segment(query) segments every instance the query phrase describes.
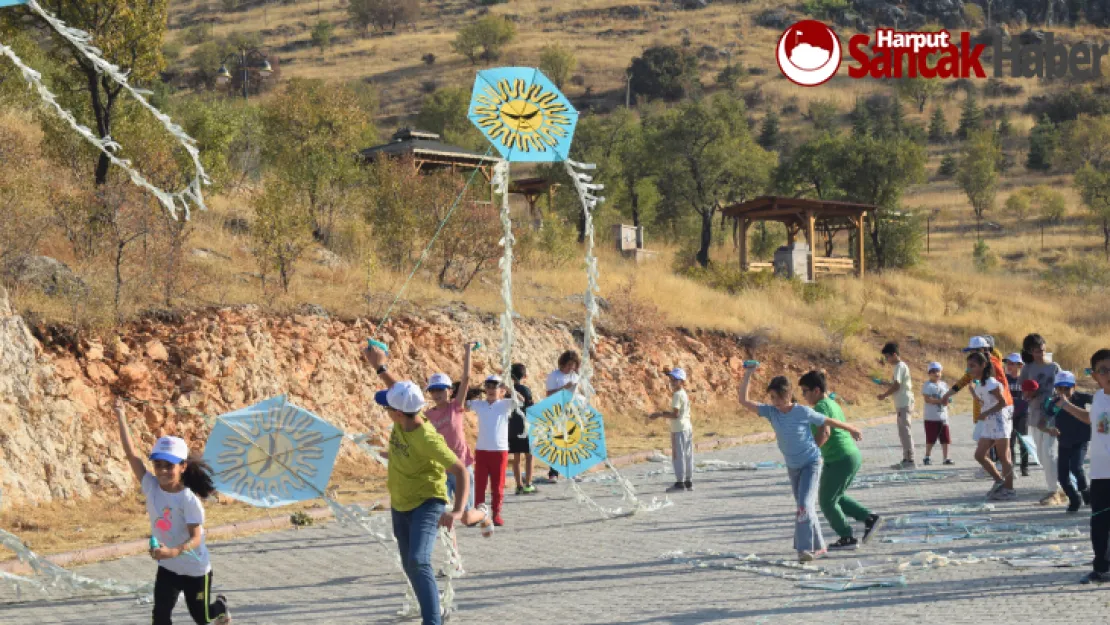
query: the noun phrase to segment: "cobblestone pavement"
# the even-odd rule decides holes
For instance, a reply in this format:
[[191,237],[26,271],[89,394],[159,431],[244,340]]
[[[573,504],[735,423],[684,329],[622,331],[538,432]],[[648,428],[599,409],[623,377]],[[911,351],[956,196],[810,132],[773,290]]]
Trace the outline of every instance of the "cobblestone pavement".
[[[1088,568],[1018,568],[996,560],[906,572],[906,586],[841,592],[799,588],[799,581],[712,566],[737,562],[705,553],[757,554],[762,560],[795,559],[791,546],[794,507],[783,468],[753,471],[721,470],[697,474],[695,492],[673,495],[674,506],[653,513],[606,521],[567,498],[562,486],[546,486],[536,496],[507,496],[506,525],[489,541],[473,530],[462,531],[459,539],[468,574],[455,582],[458,608],[450,623],[560,624],[731,623],[961,623],[979,622],[1110,623],[1110,589],[1076,585]],[[237,624],[392,622],[402,602],[403,589],[389,553],[356,530],[331,523],[307,529],[266,534],[212,545],[215,590],[228,594]],[[860,480],[873,482],[851,491],[862,503],[888,518],[960,505],[981,505],[990,481],[975,476],[968,417],[954,419],[953,467],[929,467],[944,478],[891,481],[889,465],[900,459],[895,424],[866,429]],[[974,536],[941,544],[892,543],[878,539],[859,551],[834,554],[816,564],[829,570],[886,559],[904,561],[923,551],[964,556],[973,553],[1050,545],[1075,548],[1085,562],[1089,553],[1086,512],[1068,517],[1061,508],[1035,505],[1046,489],[1039,467],[1017,481],[1019,499],[971,516],[997,524],[1026,524],[1076,530],[1071,538],[999,545],[997,536]],[[149,623],[149,605],[138,605],[133,598],[111,597],[0,603],[0,624]],[[81,574],[135,581],[152,581],[155,565],[143,556],[83,567]],[[659,472],[669,463],[646,463],[624,469],[643,496],[659,495],[672,481]],[[699,459],[754,462],[782,459],[772,443],[700,455]],[[583,487],[605,505],[617,505],[610,485],[586,482]],[[0,581],[0,601],[13,601],[14,595]],[[176,611],[178,623],[189,622],[183,604]],[[771,566],[766,572],[793,574],[798,570]],[[883,536],[893,539],[901,532],[892,523]],[[680,551],[704,564],[672,557]],[[914,421],[914,436],[924,435],[920,421]],[[826,539],[837,538],[825,525]]]

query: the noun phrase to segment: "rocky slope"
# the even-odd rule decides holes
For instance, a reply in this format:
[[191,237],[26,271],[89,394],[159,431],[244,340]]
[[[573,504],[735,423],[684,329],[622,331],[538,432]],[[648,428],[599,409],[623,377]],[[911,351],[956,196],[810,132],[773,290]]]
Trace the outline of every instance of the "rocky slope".
[[[112,492],[131,487],[132,478],[121,456],[110,410],[114,393],[135,399],[129,417],[142,449],[147,448],[158,434],[180,435],[198,449],[209,432],[205,416],[219,414],[282,392],[350,432],[384,432],[385,415],[372,405],[372,394],[381,384],[361,363],[358,353],[372,327],[366,322],[331,319],[324,315],[270,316],[253,307],[199,311],[137,321],[122,330],[122,337],[104,341],[80,339],[43,325],[30,325],[14,312],[0,289],[0,467],[3,507],[90,495],[94,489]],[[598,406],[606,415],[631,414],[654,408],[668,396],[663,369],[682,365],[691,375],[692,398],[700,406],[732,401],[743,360],[766,339],[675,329],[636,338],[603,335],[596,348]],[[480,340],[484,347],[476,353],[475,374],[482,377],[496,368],[499,331],[496,318],[455,307],[389,321],[382,336],[391,346],[393,371],[421,382],[434,372],[442,370],[457,378],[463,341]],[[532,388],[539,388],[561,351],[574,348],[575,325],[556,321],[519,320],[515,358],[529,366]],[[800,371],[801,367],[761,353],[779,369]]]

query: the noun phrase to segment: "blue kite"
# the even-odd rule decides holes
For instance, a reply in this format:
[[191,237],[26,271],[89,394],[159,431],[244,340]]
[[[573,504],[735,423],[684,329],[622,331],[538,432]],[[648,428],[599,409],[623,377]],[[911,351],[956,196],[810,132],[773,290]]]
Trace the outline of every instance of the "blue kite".
[[578,118],[578,112],[556,86],[538,68],[504,67],[479,71],[475,80],[468,116],[472,122],[486,137],[507,162],[561,162],[567,160]]
[[566,389],[527,409],[526,414],[529,426],[529,436],[532,454],[566,477],[573,477],[587,471],[607,458],[603,416],[591,406],[585,406],[579,419],[569,408],[574,395]]
[[277,396],[248,407],[218,417],[206,444],[204,458],[213,469],[214,481],[219,492],[256,507],[271,508],[323,497],[330,478],[344,433],[308,410],[288,402],[285,396]]

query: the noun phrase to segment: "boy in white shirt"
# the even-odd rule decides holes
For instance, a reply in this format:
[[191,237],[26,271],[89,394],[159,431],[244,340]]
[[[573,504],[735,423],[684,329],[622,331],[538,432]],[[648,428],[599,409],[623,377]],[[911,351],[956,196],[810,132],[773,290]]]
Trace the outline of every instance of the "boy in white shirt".
[[673,466],[676,480],[675,484],[667,489],[668,492],[692,491],[693,455],[693,442],[692,423],[690,417],[690,403],[685,388],[687,376],[683,369],[675,368],[667,372],[672,392],[671,410],[652,413],[648,418],[667,418],[670,422]]
[[493,521],[496,526],[503,526],[502,510],[509,449],[509,421],[514,405],[512,399],[504,398],[504,390],[501,377],[492,374],[484,382],[485,399],[468,401],[466,406],[477,415],[479,428],[475,454],[475,504],[480,507],[485,501],[487,483],[491,492],[491,506],[493,514]]
[[903,461],[893,468],[910,469],[915,468],[915,452],[911,426],[911,422],[914,405],[914,399],[909,367],[900,357],[898,344],[890,341],[882,349],[881,353],[886,363],[894,367],[892,382],[886,384],[887,390],[877,396],[880,401],[892,397],[897,415],[898,432],[903,452]]
[[944,459],[942,464],[949,465],[955,464],[949,457],[949,447],[951,438],[948,420],[947,401],[942,398],[948,390],[948,386],[941,378],[943,367],[939,362],[932,362],[928,367],[929,380],[922,385],[921,392],[925,403],[924,414],[924,420],[926,436],[926,450],[923,465],[931,465],[931,453],[935,444],[939,441],[941,445]]

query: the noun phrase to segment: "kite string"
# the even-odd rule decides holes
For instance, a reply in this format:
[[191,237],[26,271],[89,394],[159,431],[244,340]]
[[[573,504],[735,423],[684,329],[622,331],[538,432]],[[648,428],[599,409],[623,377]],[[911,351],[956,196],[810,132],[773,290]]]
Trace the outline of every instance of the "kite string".
[[[457,196],[446,214],[438,225],[436,230],[421,254],[407,278],[391,302],[375,330],[376,337],[388,319],[393,309],[411,282],[416,273],[426,259],[447,222],[456,210],[471,184],[480,170],[480,167],[476,167],[468,178],[463,188]],[[494,147],[490,145],[482,158],[483,162],[488,157]]]
[[27,6],[94,64],[99,73],[106,74],[137,100],[141,106],[151,113],[188,153],[195,170],[193,180],[185,190],[174,193],[168,193],[156,187],[132,167],[130,161],[115,157],[114,152],[120,146],[109,137],[97,139],[88,128],[78,123],[74,117],[58,105],[54,95],[41,83],[41,75],[23,64],[10,48],[4,47],[3,53],[17,65],[28,82],[35,86],[43,100],[55,108],[67,123],[102,152],[116,165],[128,173],[133,183],[148,190],[157,197],[173,218],[177,217],[176,207],[179,199],[184,211],[184,219],[188,220],[191,214],[188,200],[192,200],[201,209],[205,208],[202,187],[210,182],[201,162],[195,139],[191,137],[167,115],[149,103],[140,91],[133,88],[127,80],[127,73],[101,56],[102,52],[91,43],[92,37],[89,33],[69,26],[39,5],[36,0],[28,0]]

